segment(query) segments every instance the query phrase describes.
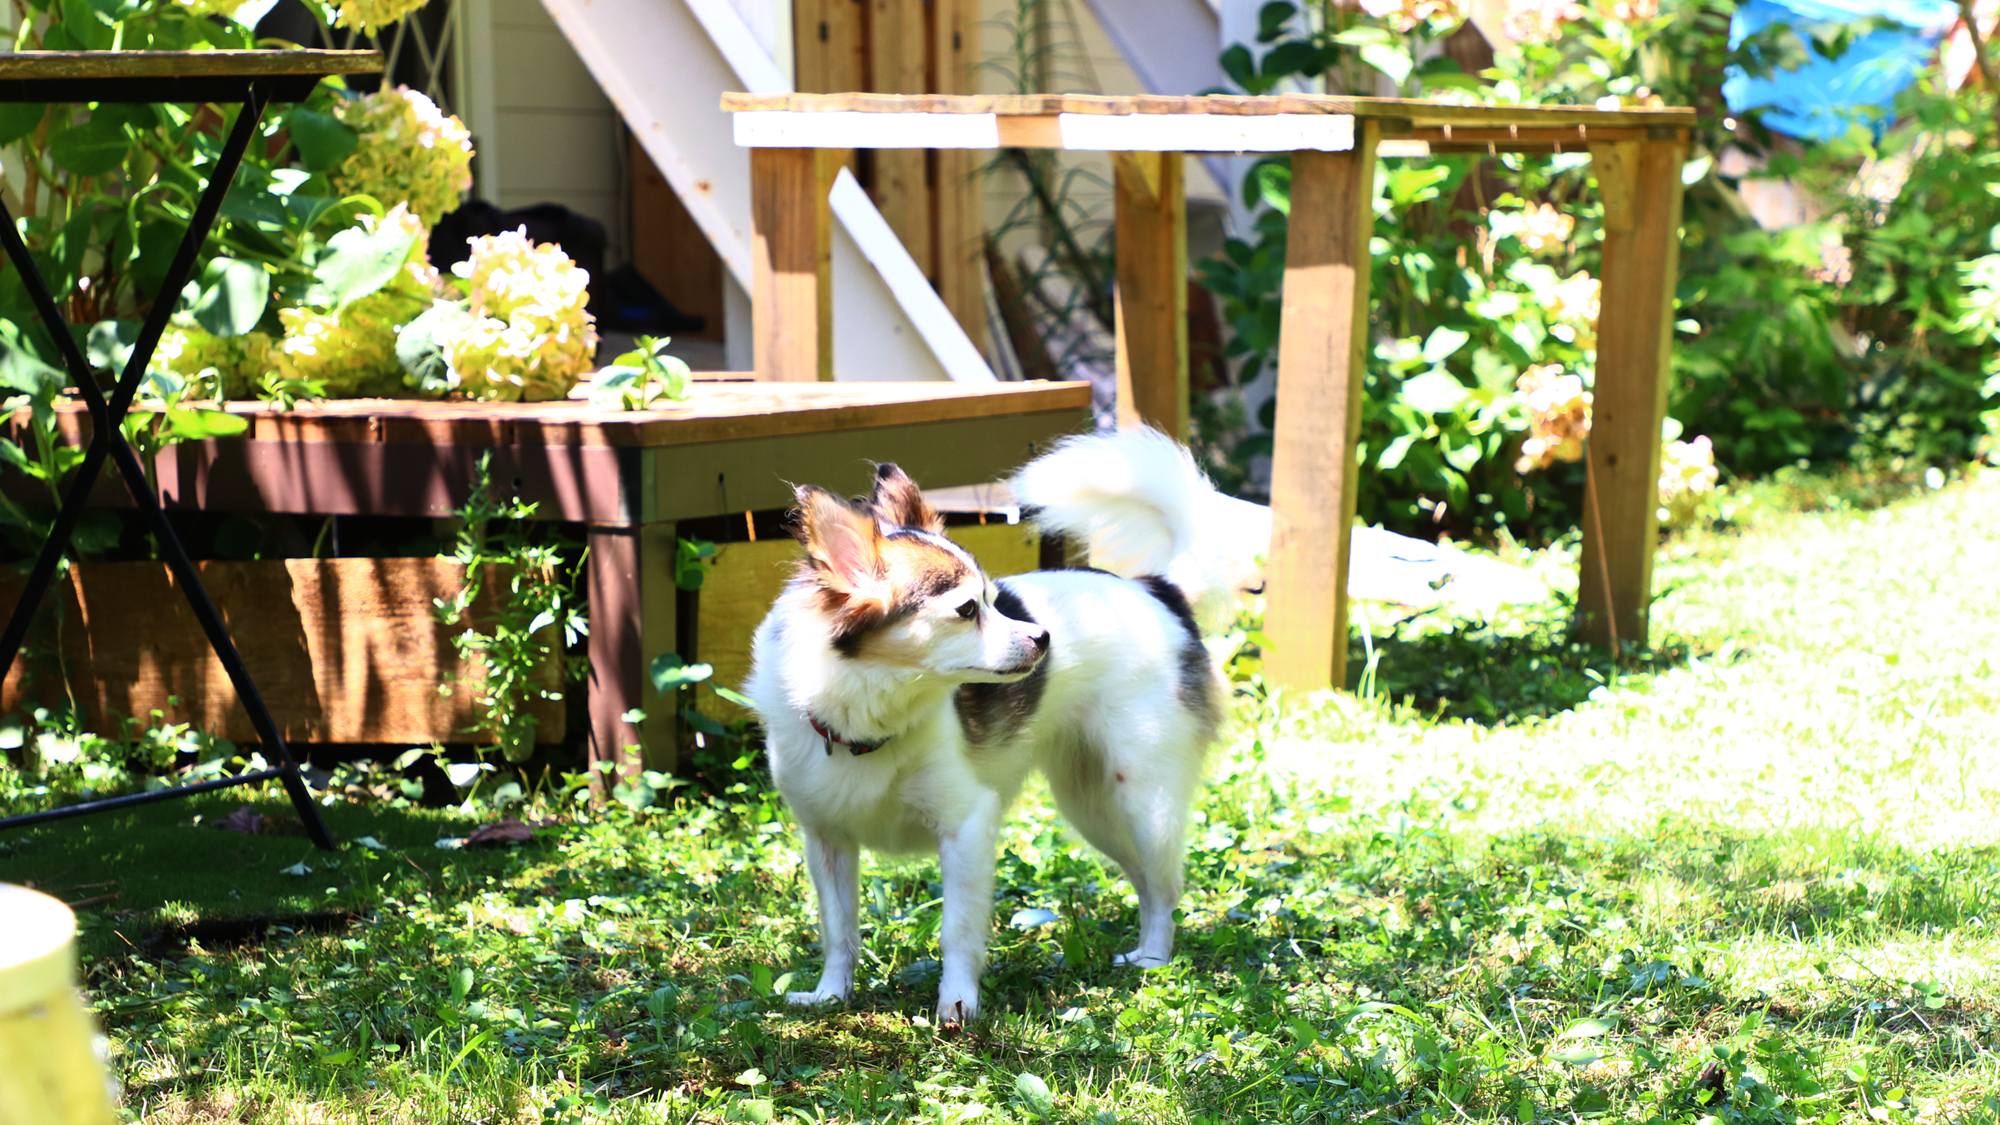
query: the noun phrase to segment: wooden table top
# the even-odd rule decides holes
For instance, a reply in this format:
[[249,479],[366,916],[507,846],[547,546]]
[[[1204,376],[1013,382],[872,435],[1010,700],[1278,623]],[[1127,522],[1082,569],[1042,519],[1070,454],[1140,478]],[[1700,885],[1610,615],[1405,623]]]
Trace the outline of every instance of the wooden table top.
[[22,80],[217,77],[243,78],[378,73],[384,69],[384,55],[375,50],[217,50],[213,51],[32,51],[0,55],[0,81]]
[[1463,105],[1426,100],[1295,94],[1280,95],[1120,96],[1065,94],[1009,95],[900,95],[861,93],[763,95],[724,92],[720,107],[729,112],[989,114],[1005,117],[1064,115],[1114,115],[1263,116],[1285,114],[1328,114],[1389,120],[1420,129],[1447,125],[1477,127],[1540,127],[1581,125],[1603,127],[1693,126],[1697,117],[1694,108],[1678,107],[1600,110],[1590,106],[1517,106]]
[[[262,401],[227,402],[226,411],[250,418],[249,439],[292,442],[397,442],[484,445],[544,445],[647,448],[963,420],[1010,415],[1087,410],[1092,398],[1088,382],[1025,382],[972,386],[943,382],[808,383],[700,381],[692,385],[690,399],[643,412],[611,409],[576,400],[527,403],[361,399],[302,402],[286,413]],[[82,403],[72,400],[59,404],[65,437],[73,442],[87,439],[89,418]]]
[[1379,155],[1413,156],[1438,152],[1563,151],[1607,142],[1666,140],[1696,123],[1691,108],[1598,109],[1590,106],[1499,106],[1324,95],[1202,96],[781,94],[724,93],[721,108],[732,113],[735,142],[747,148],[995,149],[1018,148],[1112,152],[1239,153],[1354,150],[1365,127],[1384,139]]

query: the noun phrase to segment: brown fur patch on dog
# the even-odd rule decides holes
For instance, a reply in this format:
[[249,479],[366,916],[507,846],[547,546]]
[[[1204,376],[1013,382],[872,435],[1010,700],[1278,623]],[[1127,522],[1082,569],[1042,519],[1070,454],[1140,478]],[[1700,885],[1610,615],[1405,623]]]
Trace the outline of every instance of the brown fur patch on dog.
[[973,572],[956,554],[916,534],[883,534],[873,499],[866,512],[819,488],[808,486],[796,490],[799,506],[793,529],[808,555],[800,565],[799,580],[814,585],[814,608],[833,623],[835,648],[847,656],[857,655],[864,637],[911,615],[923,602],[968,580]]
[[878,466],[873,492],[869,505],[879,521],[888,529],[906,528],[942,535],[945,529],[944,519],[924,499],[918,486],[894,463],[884,463]]

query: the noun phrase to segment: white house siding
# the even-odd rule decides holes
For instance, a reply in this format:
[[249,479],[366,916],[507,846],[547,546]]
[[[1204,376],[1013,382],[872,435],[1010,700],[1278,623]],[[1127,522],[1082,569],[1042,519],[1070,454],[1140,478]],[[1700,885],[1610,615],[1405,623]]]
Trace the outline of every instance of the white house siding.
[[607,236],[607,263],[617,263],[625,258],[627,238],[624,199],[626,180],[619,123],[615,110],[538,0],[473,0],[467,5],[468,45],[476,61],[483,44],[492,60],[475,79],[467,99],[468,120],[481,151],[476,193],[504,210],[555,202],[603,223]]

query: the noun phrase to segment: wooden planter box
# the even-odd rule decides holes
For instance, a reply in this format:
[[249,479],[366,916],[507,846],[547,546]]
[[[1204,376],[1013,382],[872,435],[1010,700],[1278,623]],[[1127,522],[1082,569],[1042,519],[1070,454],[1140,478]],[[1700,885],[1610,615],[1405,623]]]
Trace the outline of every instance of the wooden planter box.
[[[468,743],[484,675],[481,666],[462,662],[450,639],[466,626],[443,626],[432,617],[433,599],[455,597],[466,579],[463,565],[439,558],[344,559],[199,562],[202,577],[285,739],[302,743]],[[247,715],[164,563],[77,563],[57,588],[63,597],[59,650],[88,731],[114,733],[122,716],[147,720],[153,711],[241,743],[257,741]],[[30,641],[44,656],[18,660],[0,689],[0,711],[13,714],[63,697],[53,654],[56,623],[48,613]],[[560,742],[566,710],[560,701],[536,700],[537,741]],[[490,618],[501,579],[490,578],[467,619],[475,623]],[[559,688],[560,657],[552,653],[541,680],[548,689]],[[0,584],[0,605],[18,601],[21,579]]]
[[[607,410],[582,401],[512,404],[362,400],[302,404],[286,413],[262,403],[229,403],[250,425],[243,437],[185,443],[162,452],[155,467],[162,504],[168,511],[440,518],[466,502],[480,461],[488,457],[494,486],[536,506],[534,519],[579,524],[588,546],[582,584],[591,619],[585,692],[589,758],[625,769],[673,769],[680,737],[673,708],[656,706],[646,669],[661,652],[685,654],[673,571],[679,524],[788,506],[794,482],[813,482],[846,494],[867,491],[876,461],[896,461],[928,487],[979,485],[1000,479],[1088,420],[1088,384],[765,383],[697,382],[689,400],[646,411]],[[425,742],[468,725],[469,689],[434,699],[438,684],[464,676],[444,633],[428,619],[443,561],[341,559],[326,563],[210,563],[203,577],[282,728],[301,741]],[[120,607],[87,576],[75,610],[103,626],[89,630],[96,662],[69,670],[97,720],[106,708],[143,716],[153,708],[249,740],[243,713],[161,574],[149,594]],[[90,421],[79,403],[58,405],[64,440],[79,444],[89,439]],[[105,507],[131,504],[122,484],[106,476],[91,498]],[[145,636],[177,621],[189,643],[173,649]],[[234,577],[237,567],[270,568],[263,585]],[[539,737],[555,737],[563,720],[552,713]],[[23,499],[43,499],[10,473]],[[18,418],[8,436],[27,441]]]

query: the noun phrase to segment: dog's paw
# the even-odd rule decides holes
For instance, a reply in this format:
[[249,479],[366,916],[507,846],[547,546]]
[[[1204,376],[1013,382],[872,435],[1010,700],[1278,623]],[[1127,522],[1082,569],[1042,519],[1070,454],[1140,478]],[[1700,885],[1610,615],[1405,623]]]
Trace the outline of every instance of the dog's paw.
[[823,1006],[844,1002],[847,998],[845,993],[827,989],[820,989],[811,991],[793,991],[786,994],[787,1003],[794,1006],[805,1007]]
[[952,1028],[962,1027],[978,1018],[979,1012],[979,1004],[976,994],[970,995],[941,995],[937,1013],[937,1022],[941,1027]]
[[1163,957],[1148,954],[1139,948],[1113,957],[1112,964],[1118,967],[1135,967],[1144,970],[1161,969],[1171,963],[1171,956]]

